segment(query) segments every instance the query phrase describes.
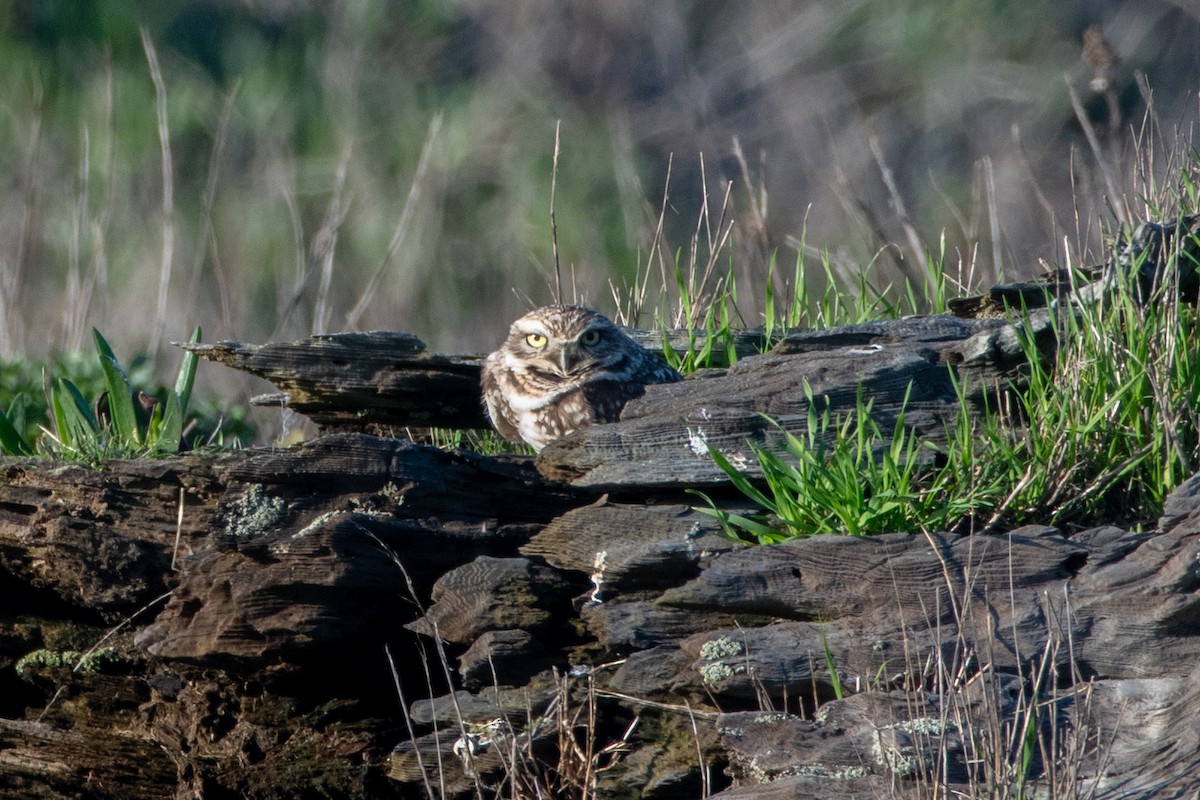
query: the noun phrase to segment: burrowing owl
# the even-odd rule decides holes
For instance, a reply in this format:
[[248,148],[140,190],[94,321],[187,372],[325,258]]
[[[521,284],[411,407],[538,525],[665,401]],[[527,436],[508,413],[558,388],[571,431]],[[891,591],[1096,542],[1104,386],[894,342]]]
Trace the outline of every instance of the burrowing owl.
[[515,321],[504,344],[487,358],[482,373],[483,394],[492,423],[505,438],[517,442],[524,441],[539,451],[550,442],[594,422],[615,422],[627,402],[643,394],[645,385],[680,381],[683,377],[658,356],[641,347],[604,316],[589,309],[571,305],[541,307]]

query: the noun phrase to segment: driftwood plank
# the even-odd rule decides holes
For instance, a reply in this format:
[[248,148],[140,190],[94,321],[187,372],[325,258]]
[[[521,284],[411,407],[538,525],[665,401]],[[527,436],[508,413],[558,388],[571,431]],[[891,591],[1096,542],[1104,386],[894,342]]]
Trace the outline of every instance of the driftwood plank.
[[[409,428],[439,427],[461,429],[489,427],[480,392],[480,372],[483,355],[440,355],[427,352],[425,344],[413,334],[391,331],[329,333],[294,342],[257,345],[230,341],[207,344],[182,343],[178,345],[207,359],[274,382],[280,392],[253,398],[256,405],[285,405],[309,417],[326,433],[341,431],[391,434]],[[660,332],[624,329],[631,337],[649,349],[661,353],[665,345],[679,351],[703,347],[705,332],[672,331]],[[765,351],[769,346],[762,332],[747,331],[733,334],[734,353],[741,357]],[[725,355],[723,351],[716,354],[718,364]]]
[[231,342],[180,345],[204,358],[271,380],[284,394],[264,398],[262,403],[284,404],[309,417],[326,431],[344,430],[378,432],[416,427],[486,428],[479,388],[481,356],[445,356],[427,353],[424,343],[411,334],[383,331],[363,333],[340,333],[316,336],[296,342],[256,345]]

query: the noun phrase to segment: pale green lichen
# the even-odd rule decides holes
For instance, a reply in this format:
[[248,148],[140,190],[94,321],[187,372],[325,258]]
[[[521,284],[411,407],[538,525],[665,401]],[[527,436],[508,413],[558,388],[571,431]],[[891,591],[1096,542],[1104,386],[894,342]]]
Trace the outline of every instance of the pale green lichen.
[[78,672],[94,673],[99,671],[106,665],[118,662],[120,658],[114,648],[109,647],[85,653],[73,650],[60,650],[40,649],[32,652],[19,659],[14,668],[17,674],[24,674],[25,670],[32,666],[61,667],[69,667]]
[[727,635],[704,643],[700,649],[700,657],[706,660],[713,660],[742,654],[746,651],[743,643]]
[[[947,731],[955,727],[953,723],[929,717],[923,717],[896,723],[885,727],[876,732],[872,746],[873,756],[876,762],[898,776],[905,777],[915,774],[920,768],[922,759],[916,756],[921,740],[944,735]],[[890,747],[885,745],[883,735],[888,731],[892,732]]]
[[757,759],[753,759],[743,766],[748,775],[756,782],[762,784],[770,783],[783,778],[798,776],[816,777],[833,781],[843,781],[867,778],[872,774],[868,767],[860,765],[835,765],[813,764],[798,765],[781,769],[767,770],[757,763]]
[[382,487],[381,494],[398,508],[404,504],[405,500],[405,491],[401,489],[393,482],[389,481]]
[[745,647],[743,643],[728,636],[723,636],[704,643],[700,649],[700,658],[706,661],[713,662],[701,665],[698,670],[702,680],[705,684],[712,685],[746,671],[745,665],[739,665],[732,667],[717,660],[745,654]]
[[746,672],[745,665],[738,665],[733,667],[721,662],[715,662],[699,666],[698,671],[702,680],[705,684],[712,685],[728,679],[737,674],[742,674]]
[[904,753],[894,747],[885,747],[880,733],[876,731],[872,744],[872,755],[876,763],[885,768],[895,775],[901,777],[906,777],[914,774],[918,767],[917,759],[913,756]]
[[343,511],[334,511],[326,512],[320,515],[299,531],[293,534],[290,538],[294,540],[301,539],[306,537],[323,526],[332,519],[350,513]]
[[820,764],[800,766],[789,772],[794,775],[802,775],[826,778],[833,780],[852,780],[865,778],[871,776],[871,770],[865,766],[859,765],[847,765],[829,766]]
[[251,486],[236,499],[228,503],[225,530],[227,535],[243,538],[252,538],[268,532],[277,524],[283,515],[285,504],[282,498],[268,497],[261,485],[256,484]]
[[945,721],[930,717],[922,717],[896,723],[891,727],[906,734],[915,734],[929,736],[940,736],[956,727],[952,721]]

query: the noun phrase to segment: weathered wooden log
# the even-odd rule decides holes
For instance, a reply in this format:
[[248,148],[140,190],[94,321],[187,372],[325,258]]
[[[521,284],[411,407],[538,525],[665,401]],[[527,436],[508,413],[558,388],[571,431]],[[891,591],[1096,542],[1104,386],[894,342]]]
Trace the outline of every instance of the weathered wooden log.
[[380,708],[395,709],[394,681],[384,647],[396,648],[396,675],[416,698],[425,672],[402,625],[416,618],[437,576],[482,555],[515,557],[518,546],[551,517],[590,499],[544,482],[527,459],[486,458],[360,435],[328,436],[295,448],[106,463],[102,469],[5,458],[0,486],[0,664],[5,701],[0,718],[0,794],[19,796],[153,797],[206,795],[218,791],[256,797],[296,797],[312,791],[342,797],[392,797],[401,789],[384,777],[385,758],[403,727],[396,717],[380,722]]
[[[577,497],[548,488],[543,495],[525,463],[496,461],[467,454],[451,455],[433,448],[364,436],[343,435],[323,438],[292,452],[258,453],[222,470],[229,483],[214,522],[223,547],[189,561],[164,613],[140,635],[139,644],[155,655],[194,659],[231,657],[264,659],[356,640],[367,633],[392,630],[410,620],[396,616],[393,603],[461,563],[467,554],[503,554],[527,536],[527,525],[577,501]],[[523,492],[538,496],[540,503],[506,505],[501,502]],[[315,485],[324,485],[324,493],[313,496]]]
[[[879,674],[904,680],[927,656],[962,665],[983,662],[1015,674],[1025,674],[1049,641],[1072,642],[1056,653],[1055,666],[1105,678],[1176,674],[1192,668],[1185,655],[1198,641],[1178,624],[1200,601],[1185,588],[1191,579],[1186,565],[1200,553],[1191,531],[1180,528],[1152,539],[1104,527],[1065,539],[1048,530],[991,537],[817,537],[784,545],[748,549],[720,556],[695,580],[660,595],[658,605],[731,614],[771,615],[782,620],[763,627],[716,630],[631,655],[614,680],[615,689],[637,696],[654,696],[666,691],[696,698],[712,696],[738,702],[755,701],[764,693],[778,700],[818,683],[828,686],[824,652],[831,653],[844,681],[866,682]],[[853,573],[854,587],[842,580]]]
[[[440,355],[427,352],[425,344],[413,334],[390,331],[322,334],[297,342],[256,345],[224,340],[215,344],[179,343],[180,347],[212,361],[270,380],[281,391],[253,398],[254,405],[284,405],[311,418],[325,433],[344,431],[391,435],[406,429],[436,427],[462,429],[489,427],[480,393],[480,372],[483,355]],[[679,330],[662,333],[624,329],[631,337],[649,349],[660,352],[667,346],[681,352],[703,346],[706,333]],[[737,358],[765,351],[770,346],[762,332],[746,331],[731,336]],[[725,351],[716,352],[715,361],[720,363]]]
[[487,687],[508,686],[524,686],[537,675],[545,672],[562,661],[562,657],[525,629],[489,630],[481,634],[459,658],[459,673],[466,688],[477,690]]
[[[0,490],[7,587],[47,586],[54,592],[5,592],[0,604],[22,602],[19,627],[16,606],[0,606],[0,665],[23,660],[20,709],[7,707],[0,734],[18,762],[0,761],[0,787],[30,787],[44,764],[80,764],[45,778],[56,792],[106,797],[201,791],[207,786],[269,798],[298,794],[306,784],[350,797],[404,796],[424,779],[402,767],[404,752],[445,768],[449,796],[473,796],[475,784],[450,748],[461,736],[458,720],[478,727],[502,717],[516,731],[547,712],[559,692],[555,680],[524,665],[537,645],[548,662],[573,671],[571,704],[597,699],[594,739],[600,749],[620,739],[634,717],[644,720],[600,779],[614,791],[655,797],[696,796],[704,774],[728,796],[841,797],[873,787],[910,785],[925,773],[898,774],[893,767],[947,753],[955,770],[964,730],[921,738],[917,722],[974,713],[969,686],[990,685],[1001,717],[1038,686],[1060,729],[1084,738],[1102,730],[1104,745],[1079,757],[1080,776],[1102,796],[1182,796],[1198,788],[1182,769],[1200,757],[1190,707],[1196,678],[1200,481],[1190,480],[1169,499],[1160,532],[1141,535],[1104,527],[1067,535],[1036,526],[997,536],[818,538],[770,547],[744,547],[719,536],[711,519],[680,505],[601,502],[543,482],[526,459],[493,459],[344,434],[288,450],[115,463],[96,473],[27,461],[6,461]],[[465,649],[412,648],[403,627],[433,603],[434,580],[447,572],[459,608],[496,608],[510,601],[552,616],[529,631],[512,627],[500,612],[461,621]],[[85,651],[104,634],[98,620],[67,633],[72,616],[121,613],[153,591],[151,582],[127,595],[69,589],[106,581],[116,565],[153,572],[172,595],[165,607],[153,605],[102,644],[94,672],[71,671],[64,647]],[[893,754],[851,780],[813,783],[811,776],[862,758],[864,742]],[[419,700],[444,659],[465,675],[456,702]],[[133,791],[99,788],[86,775],[122,776],[139,753],[150,759]],[[412,710],[412,743],[395,703],[386,643]],[[177,570],[169,570],[180,488],[186,499]],[[547,587],[547,593],[512,592],[511,580],[468,580],[475,573],[525,576],[516,584]],[[129,737],[120,747],[102,747],[116,713]],[[785,738],[822,743],[790,752],[762,749]],[[60,552],[78,551],[72,570],[39,564]],[[804,712],[804,719],[761,720],[770,706]],[[719,741],[703,729],[718,707],[726,713]],[[56,514],[88,523],[51,529],[51,539],[41,526]],[[1052,702],[1037,674],[1061,676]],[[923,691],[936,687],[952,706],[932,706]],[[501,767],[479,779],[489,786],[508,779]],[[48,705],[55,736],[34,721]],[[828,657],[846,698],[836,704]],[[137,553],[137,559],[108,562],[104,553]],[[759,734],[749,735],[742,719],[760,719]],[[347,657],[357,664],[354,681],[345,681]],[[312,725],[314,707],[333,720]]]
[[[960,398],[954,386],[964,387],[969,406],[1021,379],[1021,367],[1028,362],[1030,335],[1042,358],[1053,359],[1060,317],[1079,304],[1098,302],[1122,285],[1133,285],[1141,303],[1172,294],[1194,302],[1200,282],[1200,217],[1185,217],[1175,221],[1142,223],[1111,262],[1083,275],[1052,274],[1046,281],[999,286],[979,297],[952,301],[952,313],[792,333],[779,342],[767,342],[762,331],[734,334],[731,345],[739,361],[724,374],[707,373],[709,379],[650,387],[645,396],[627,406],[619,423],[592,426],[552,444],[539,454],[539,469],[555,480],[598,489],[701,487],[723,484],[724,475],[706,454],[712,446],[752,474],[757,470],[746,442],[764,442],[776,435],[764,414],[795,434],[807,431],[809,396],[834,417],[853,413],[862,397],[872,402],[872,415],[883,430],[892,430],[899,415],[920,437],[938,442],[958,417]],[[283,390],[267,401],[282,402],[312,418],[322,429],[389,433],[409,427],[486,428],[479,392],[480,356],[434,355],[410,333],[374,332],[323,335],[295,343],[184,345],[205,357],[266,378]],[[647,347],[686,350],[705,338],[701,331],[627,332]]]
[[64,797],[85,796],[140,798],[156,800],[176,781],[176,767],[157,742],[143,735],[109,729],[64,729],[50,724],[34,721],[0,719],[0,794],[6,797],[53,800]]
[[460,721],[475,725],[487,723],[499,717],[511,718],[520,727],[524,727],[531,717],[541,716],[559,693],[559,681],[548,671],[539,674],[520,687],[492,686],[481,692],[458,690],[449,694],[412,702],[410,714],[413,721],[422,726],[449,728],[456,727]]
[[[221,492],[215,460],[172,459],[113,462],[104,472],[73,464],[49,465],[43,461],[6,459],[0,482],[0,565],[15,579],[107,616],[131,613],[165,591],[170,579],[173,556],[183,558],[195,547],[206,548],[214,523],[214,505]],[[184,508],[183,519],[178,519],[180,502]]]
[[445,356],[427,353],[424,343],[409,333],[377,331],[366,333],[340,333],[316,336],[298,342],[255,345],[229,341],[215,344],[186,344],[180,345],[204,358],[271,380],[283,393],[262,398],[261,404],[283,404],[307,416],[326,431],[348,430],[386,433],[412,427],[486,428],[479,387],[482,356]]
[[570,511],[557,518],[521,548],[524,554],[541,558],[554,567],[588,574],[593,586],[590,599],[595,602],[644,589],[659,589],[678,585],[699,571],[701,564],[716,555],[742,546],[718,534],[719,526],[713,518],[680,505],[649,506],[610,503],[606,498],[595,504]]

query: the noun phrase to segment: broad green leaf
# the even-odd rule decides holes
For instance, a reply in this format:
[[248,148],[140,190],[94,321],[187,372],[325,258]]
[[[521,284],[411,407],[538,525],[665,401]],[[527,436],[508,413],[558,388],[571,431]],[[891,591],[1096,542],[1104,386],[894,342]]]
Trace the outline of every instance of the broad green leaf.
[[12,423],[8,415],[0,409],[0,446],[6,452],[13,455],[31,455],[33,451],[32,447],[28,444]]
[[116,438],[122,445],[135,445],[141,443],[137,420],[133,403],[132,390],[124,371],[107,342],[97,330],[93,328],[93,337],[99,356],[99,360],[108,391],[109,412]]
[[67,394],[74,408],[92,435],[99,435],[101,431],[101,426],[96,418],[93,410],[84,397],[82,393],[74,383],[68,379],[62,377],[59,382]]

